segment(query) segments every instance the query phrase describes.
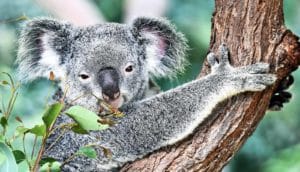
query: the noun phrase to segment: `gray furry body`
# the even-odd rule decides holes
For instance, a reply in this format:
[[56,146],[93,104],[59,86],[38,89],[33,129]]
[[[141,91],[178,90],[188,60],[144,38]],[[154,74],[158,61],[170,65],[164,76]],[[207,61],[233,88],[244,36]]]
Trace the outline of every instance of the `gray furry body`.
[[[111,150],[113,155],[111,159],[106,158],[100,148],[97,149],[99,155],[97,159],[91,159],[80,157],[74,159],[63,167],[63,171],[110,171],[121,166],[125,163],[142,157],[162,147],[176,143],[189,135],[204,119],[208,117],[215,106],[220,102],[231,96],[248,91],[260,91],[275,81],[275,75],[268,74],[269,64],[261,63],[235,68],[229,64],[228,51],[224,45],[220,46],[218,56],[211,52],[208,56],[208,61],[211,66],[211,73],[201,79],[190,82],[178,87],[145,99],[150,77],[169,77],[182,70],[186,64],[184,56],[186,49],[186,41],[183,35],[177,31],[168,21],[160,19],[144,18],[138,18],[130,25],[115,24],[111,23],[84,28],[78,28],[69,24],[49,19],[39,19],[28,22],[21,35],[18,58],[19,70],[23,80],[29,81],[41,77],[48,77],[52,70],[60,84],[61,90],[68,90],[64,102],[80,105],[98,112],[98,101],[93,95],[121,109],[125,116],[119,119],[117,124],[103,131],[92,132],[88,135],[83,135],[67,132],[45,156],[50,156],[63,161],[83,146],[91,143],[98,144]],[[63,115],[58,118],[57,124],[72,120]],[[48,146],[52,143],[61,131],[58,131],[48,139]],[[72,101],[80,96],[76,102]]]

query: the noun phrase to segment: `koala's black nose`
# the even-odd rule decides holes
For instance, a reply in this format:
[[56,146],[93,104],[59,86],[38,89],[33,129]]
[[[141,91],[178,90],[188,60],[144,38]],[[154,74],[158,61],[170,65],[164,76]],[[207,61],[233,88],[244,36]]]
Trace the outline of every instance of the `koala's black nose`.
[[104,99],[108,101],[109,100],[113,100],[117,99],[120,95],[119,84],[119,75],[117,71],[115,69],[111,68],[104,68],[106,69],[101,69],[99,72],[99,83],[102,89],[102,94]]

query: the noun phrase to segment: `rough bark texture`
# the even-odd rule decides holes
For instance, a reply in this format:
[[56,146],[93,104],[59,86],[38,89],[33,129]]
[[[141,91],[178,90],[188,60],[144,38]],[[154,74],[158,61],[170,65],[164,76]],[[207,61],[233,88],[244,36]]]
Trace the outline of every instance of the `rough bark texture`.
[[[145,158],[126,165],[121,171],[214,171],[220,171],[240,148],[246,140],[253,132],[264,115],[266,111],[271,96],[277,85],[260,93],[247,93],[234,97],[218,106],[214,112],[214,116],[206,120],[205,124],[199,126],[193,135],[174,146],[160,150],[152,154]],[[290,31],[285,28],[283,16],[283,4],[282,0],[215,0],[215,10],[212,20],[212,27],[210,47],[210,51],[216,51],[221,42],[226,43],[230,50],[231,56],[231,63],[235,66],[245,65],[261,61],[271,63],[271,70],[278,75],[278,81],[289,74],[292,70],[300,64],[300,46],[297,37]],[[209,72],[209,67],[205,61],[201,74],[203,76]]]

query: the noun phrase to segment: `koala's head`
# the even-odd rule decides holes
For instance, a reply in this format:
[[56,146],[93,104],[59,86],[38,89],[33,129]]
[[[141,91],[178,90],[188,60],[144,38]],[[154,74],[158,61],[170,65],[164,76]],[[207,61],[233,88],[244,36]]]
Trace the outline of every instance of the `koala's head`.
[[185,62],[184,54],[186,49],[186,41],[182,34],[176,31],[172,25],[166,20],[149,18],[138,18],[130,25],[111,23],[103,24],[87,27],[76,27],[68,23],[58,21],[51,19],[38,19],[27,22],[21,33],[17,62],[19,75],[23,81],[31,81],[40,77],[49,77],[50,73],[53,72],[56,80],[61,81],[61,85],[63,91],[67,90],[65,101],[70,102],[76,99],[74,103],[90,108],[96,109],[98,105],[97,99],[101,99],[117,108],[123,105],[137,100],[142,98],[148,85],[148,81],[150,77],[168,77],[172,76],[177,72],[183,69]]

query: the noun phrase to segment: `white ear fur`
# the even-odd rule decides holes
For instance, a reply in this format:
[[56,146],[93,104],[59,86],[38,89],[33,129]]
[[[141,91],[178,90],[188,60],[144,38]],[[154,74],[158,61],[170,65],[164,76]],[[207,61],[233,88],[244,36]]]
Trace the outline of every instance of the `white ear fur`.
[[187,49],[187,41],[181,33],[176,31],[175,27],[167,20],[154,18],[141,17],[134,20],[133,25],[133,33],[137,33],[137,39],[141,40],[145,46],[146,62],[149,73],[152,77],[174,77],[177,72],[182,72],[187,63],[186,64],[185,53]]
[[142,34],[148,41],[149,39],[149,43],[146,47],[146,60],[147,68],[150,74],[155,74],[156,77],[160,77],[164,76],[166,72],[169,72],[167,67],[161,65],[161,61],[164,57],[166,53],[165,52],[164,47],[160,47],[160,45],[164,46],[163,40],[161,40],[161,39],[157,34],[149,32],[146,32]]
[[[20,81],[22,82],[26,82],[34,80],[37,78],[43,77],[45,78],[49,78],[51,72],[53,72],[55,77],[54,79],[59,80],[65,77],[66,72],[65,67],[59,64],[60,62],[60,56],[51,46],[50,48],[49,40],[52,36],[48,33],[43,33],[39,39],[41,40],[41,47],[33,47],[31,48],[25,45],[29,44],[26,42],[29,41],[33,41],[31,40],[25,40],[25,38],[21,38],[20,43],[18,54],[18,57],[16,63],[18,64],[17,75],[18,76]],[[40,57],[41,58],[35,58],[35,56],[31,53],[29,53],[36,50],[38,50],[36,51],[42,50]]]
[[60,64],[60,56],[53,48],[48,45],[50,45],[49,42],[50,35],[48,34],[44,34],[41,39],[42,43],[42,47],[43,51],[41,55],[41,60],[40,58],[39,64],[44,67],[50,69],[47,71],[44,72],[46,73],[40,74],[44,77],[49,77],[51,71],[52,73],[53,71],[55,78],[56,79],[60,79],[65,77],[66,72],[63,66],[61,65]]
[[16,61],[17,66],[17,73],[20,81],[25,82],[31,81],[41,77],[49,78],[51,72],[53,72],[56,80],[63,79],[66,74],[66,68],[63,63],[66,57],[63,55],[65,50],[69,50],[68,44],[68,40],[72,39],[71,34],[72,29],[72,25],[65,22],[60,22],[53,19],[41,18],[37,19],[30,20],[26,22],[20,33],[19,46],[18,53]]

